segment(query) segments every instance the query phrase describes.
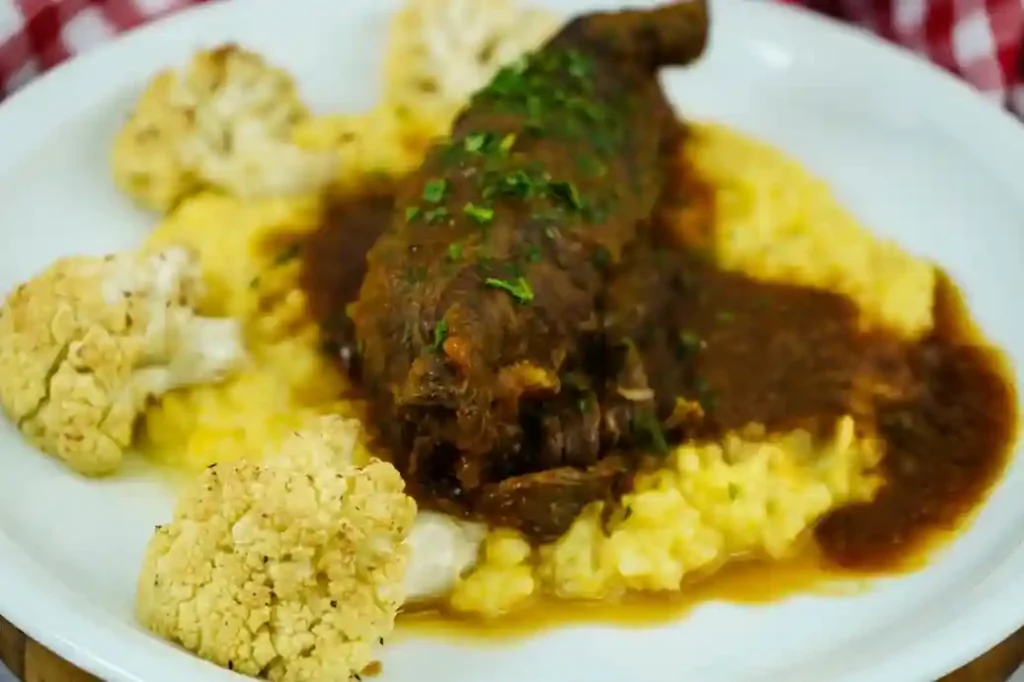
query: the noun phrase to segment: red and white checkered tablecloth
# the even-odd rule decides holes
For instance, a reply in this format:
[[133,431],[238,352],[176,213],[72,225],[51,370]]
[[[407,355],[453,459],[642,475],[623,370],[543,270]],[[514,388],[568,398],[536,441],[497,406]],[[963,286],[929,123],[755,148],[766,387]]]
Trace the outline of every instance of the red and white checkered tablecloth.
[[[1024,115],[1024,0],[778,0],[803,5],[867,29],[900,44],[969,81],[987,97]],[[35,75],[124,31],[128,31],[155,18],[208,0],[0,0],[0,98],[32,79]]]
[[192,5],[201,4],[206,0],[0,0],[0,99],[29,81],[35,76],[117,35],[165,15]]

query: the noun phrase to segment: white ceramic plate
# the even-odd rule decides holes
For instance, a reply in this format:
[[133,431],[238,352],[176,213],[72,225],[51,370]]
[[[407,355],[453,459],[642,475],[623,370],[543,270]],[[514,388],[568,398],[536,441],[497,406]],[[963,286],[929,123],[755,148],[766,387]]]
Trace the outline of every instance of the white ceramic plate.
[[[722,0],[714,5],[714,45],[703,63],[693,71],[665,74],[670,94],[685,113],[717,118],[780,144],[830,180],[844,201],[872,228],[945,265],[965,289],[978,320],[992,339],[1009,351],[1016,367],[1024,367],[1024,318],[1018,313],[1024,282],[1019,260],[1024,254],[1024,127],[948,76],[868,37],[800,12],[766,4]],[[927,682],[985,651],[1024,622],[1024,461],[1017,460],[971,530],[928,569],[851,599],[797,598],[763,608],[710,604],[671,626],[642,631],[595,627],[568,628],[526,641],[489,648],[406,640],[387,649],[383,681],[592,681],[632,679],[713,682]],[[51,73],[0,107],[0,290],[34,274],[58,255],[103,252],[139,244],[153,219],[133,210],[107,179],[109,141],[146,80],[159,68],[182,63],[194,49],[233,39],[260,51],[296,74],[307,98],[318,111],[357,109],[375,102],[386,20],[398,1],[251,0],[211,5],[144,29]],[[6,424],[0,431],[0,611],[54,651],[106,679],[137,682],[204,682],[239,679],[155,639],[133,623],[132,606],[137,567],[152,527],[168,518],[172,501],[166,489],[144,473],[108,482],[86,482],[27,447]],[[548,0],[567,14],[616,0]]]

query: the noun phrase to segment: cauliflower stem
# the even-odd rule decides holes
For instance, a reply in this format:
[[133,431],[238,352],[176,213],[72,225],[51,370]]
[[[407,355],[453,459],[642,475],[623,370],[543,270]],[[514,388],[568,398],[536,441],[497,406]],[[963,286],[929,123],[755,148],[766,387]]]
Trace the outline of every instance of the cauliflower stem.
[[112,473],[120,467],[126,449],[131,445],[136,423],[149,400],[176,387],[218,381],[238,366],[244,357],[239,326],[234,320],[199,317],[194,310],[203,289],[197,261],[189,250],[171,247],[153,254],[116,254],[104,258],[80,257],[60,259],[37,277],[19,286],[0,307],[0,406],[26,437],[41,449],[64,460],[73,470],[90,477]]

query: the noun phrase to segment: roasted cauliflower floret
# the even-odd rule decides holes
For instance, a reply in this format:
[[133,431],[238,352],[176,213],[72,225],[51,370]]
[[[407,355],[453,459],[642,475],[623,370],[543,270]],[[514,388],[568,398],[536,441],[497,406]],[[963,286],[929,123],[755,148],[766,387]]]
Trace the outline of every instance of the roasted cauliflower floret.
[[197,262],[189,250],[174,247],[146,255],[128,253],[104,257],[75,257],[59,260],[37,277],[19,286],[0,307],[0,402],[6,414],[32,442],[46,452],[60,457],[73,469],[90,477],[111,473],[121,464],[125,449],[131,445],[135,423],[150,399],[180,386],[218,381],[240,364],[244,356],[239,327],[234,320],[198,317],[194,307],[203,287]]
[[472,94],[487,84],[500,68],[539,46],[557,31],[561,23],[557,16],[543,9],[524,7],[516,0],[410,0],[392,21],[385,64],[385,94],[388,104],[401,110],[419,126],[432,127],[435,134],[445,134],[458,111],[466,104]]
[[219,464],[207,469],[179,501],[171,524],[158,528],[146,552],[137,590],[137,616],[146,627],[211,661],[244,674],[297,682],[339,682],[358,674],[374,661],[377,649],[392,630],[397,611],[403,600],[403,580],[408,552],[405,541],[416,514],[415,502],[403,492],[404,483],[394,466],[375,460],[361,468],[352,463],[359,430],[358,421],[325,416],[285,441],[280,451],[260,463]]
[[182,72],[168,71],[159,74],[145,91],[130,118],[115,139],[112,157],[113,175],[117,185],[141,205],[163,213],[185,196],[203,188],[216,188],[245,198],[297,195],[316,191],[333,180],[339,159],[336,154],[303,150],[291,142],[292,129],[309,116],[297,93],[295,82],[287,73],[268,64],[260,56],[234,45],[198,52]]

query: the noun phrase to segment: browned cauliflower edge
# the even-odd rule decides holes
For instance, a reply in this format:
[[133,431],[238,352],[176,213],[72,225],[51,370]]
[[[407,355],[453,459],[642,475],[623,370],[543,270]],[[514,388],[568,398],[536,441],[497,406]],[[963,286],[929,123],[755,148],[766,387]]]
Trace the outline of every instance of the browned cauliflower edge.
[[104,257],[75,257],[60,259],[35,278],[20,285],[0,306],[0,406],[26,437],[45,452],[57,456],[81,474],[96,476],[116,472],[132,440],[136,421],[150,399],[176,387],[218,381],[239,365],[244,357],[240,327],[234,320],[198,317],[194,310],[203,289],[198,262],[192,253],[176,246],[148,254],[123,253]]
[[291,682],[339,682],[355,676],[376,660],[377,650],[392,631],[397,611],[404,600],[403,581],[409,550],[405,541],[416,517],[416,507],[395,467],[375,459],[361,468],[351,460],[360,428],[358,421],[326,416],[286,440],[279,452],[260,463],[246,462],[210,466],[179,500],[172,522],[158,528],[148,547],[137,587],[138,620],[152,631],[217,664],[247,675]]
[[310,116],[301,101],[294,81],[288,73],[267,63],[261,56],[231,43],[216,48],[197,52],[184,69],[163,71],[150,83],[114,141],[111,160],[114,183],[139,205],[163,213],[177,204],[183,197],[205,188],[214,188],[245,198],[298,195],[318,191],[334,179],[339,161],[335,153],[303,150],[290,141],[295,126]]

